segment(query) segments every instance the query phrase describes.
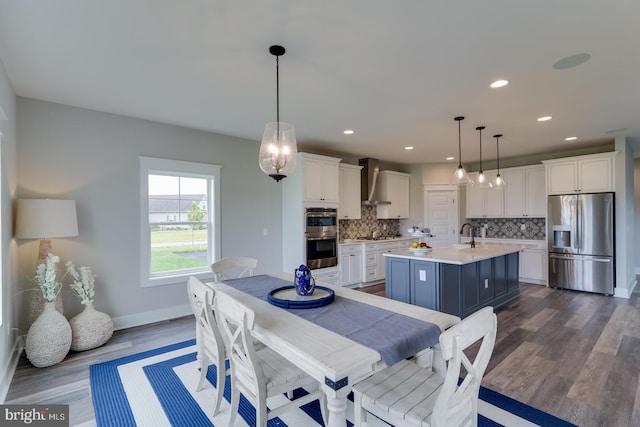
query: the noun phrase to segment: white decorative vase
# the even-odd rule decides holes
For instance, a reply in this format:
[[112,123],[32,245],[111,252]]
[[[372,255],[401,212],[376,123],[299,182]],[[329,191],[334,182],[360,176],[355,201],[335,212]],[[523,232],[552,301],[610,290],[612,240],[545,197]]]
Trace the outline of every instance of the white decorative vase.
[[[42,294],[42,292],[39,288],[34,291],[31,299],[29,305],[29,325],[33,324],[33,323],[40,315],[44,311],[44,306],[46,302]],[[55,301],[55,307],[57,311],[64,315],[63,309],[62,298],[59,292]]]
[[32,364],[37,367],[45,367],[54,365],[62,361],[65,357],[70,349],[72,338],[72,334],[70,325],[66,318],[56,310],[55,302],[45,302],[43,311],[30,327],[27,334],[25,350],[27,357]]
[[100,346],[106,343],[111,337],[113,333],[113,322],[110,316],[102,312],[95,310],[92,303],[88,302],[84,310],[69,321],[72,333],[71,350],[76,351],[82,351],[92,349]]

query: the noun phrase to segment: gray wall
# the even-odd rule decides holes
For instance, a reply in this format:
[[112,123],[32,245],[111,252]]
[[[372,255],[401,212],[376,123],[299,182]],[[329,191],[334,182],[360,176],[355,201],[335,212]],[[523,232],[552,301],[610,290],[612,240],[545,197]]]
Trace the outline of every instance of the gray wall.
[[[43,197],[76,199],[79,237],[53,240],[53,250],[61,259],[61,265],[70,259],[78,266],[89,265],[97,277],[94,307],[113,316],[117,328],[160,320],[189,313],[185,283],[147,288],[140,288],[139,201],[138,155],[215,164],[221,165],[221,256],[244,255],[259,259],[257,273],[281,271],[282,209],[281,186],[261,172],[258,165],[259,142],[246,140],[163,124],[18,97],[17,109],[18,125],[18,198]],[[19,240],[18,244],[20,285],[24,289],[31,286],[39,242]],[[83,308],[66,288],[63,294],[65,314],[69,319]],[[25,319],[21,319],[21,332],[26,333]],[[21,303],[26,307],[26,297]],[[263,229],[269,234],[263,237]]]
[[634,264],[636,245],[635,233],[634,188],[633,153],[624,136],[615,138],[615,149],[618,153],[614,159],[615,167],[615,213],[616,227],[615,231],[616,263],[615,269],[616,283],[615,295],[629,298],[636,285],[635,270]]
[[17,259],[16,248],[12,238],[12,198],[16,191],[16,98],[2,64],[0,62],[0,131],[2,135],[0,145],[0,241],[2,262],[0,266],[0,307],[1,311],[0,324],[0,402],[4,401],[19,354],[20,334],[14,328],[18,323],[18,317],[20,313],[16,310],[14,302],[20,298],[16,272],[17,268]]

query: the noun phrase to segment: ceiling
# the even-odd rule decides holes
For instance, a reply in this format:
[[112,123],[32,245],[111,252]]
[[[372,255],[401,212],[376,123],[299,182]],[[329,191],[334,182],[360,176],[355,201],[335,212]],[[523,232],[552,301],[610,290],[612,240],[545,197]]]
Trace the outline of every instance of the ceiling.
[[[280,59],[280,120],[294,124],[299,145],[310,150],[374,157],[402,164],[444,162],[447,156],[458,156],[456,116],[462,115],[462,162],[479,161],[479,135],[475,128],[483,124],[483,156],[486,162],[496,158],[494,134],[501,133],[500,156],[504,159],[577,149],[611,142],[617,135],[625,135],[633,147],[640,145],[640,37],[637,27],[640,5],[637,0],[550,0],[528,1],[497,0],[403,1],[371,0],[331,1],[267,0],[256,2],[225,1],[121,0],[99,1],[69,0],[0,0],[0,57],[13,86],[19,96],[173,124],[260,141],[265,123],[276,119],[275,58],[267,51],[270,44],[281,44],[288,50]],[[552,65],[567,56],[588,53],[591,59],[578,67],[557,70]],[[505,88],[491,89],[489,83],[500,78],[511,81]],[[547,115],[554,119],[537,123],[536,118]],[[354,129],[354,135],[343,135],[344,129]],[[563,140],[576,135],[574,143]]]

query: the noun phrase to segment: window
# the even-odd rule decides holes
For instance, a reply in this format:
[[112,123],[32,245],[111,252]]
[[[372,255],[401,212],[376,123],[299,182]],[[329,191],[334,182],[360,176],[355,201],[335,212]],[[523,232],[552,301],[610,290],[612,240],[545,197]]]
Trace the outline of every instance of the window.
[[221,166],[206,164],[145,157],[140,157],[141,229],[141,282],[143,287],[169,284],[182,283],[191,275],[201,278],[211,278],[210,265],[219,252],[219,220],[220,204],[219,183]]

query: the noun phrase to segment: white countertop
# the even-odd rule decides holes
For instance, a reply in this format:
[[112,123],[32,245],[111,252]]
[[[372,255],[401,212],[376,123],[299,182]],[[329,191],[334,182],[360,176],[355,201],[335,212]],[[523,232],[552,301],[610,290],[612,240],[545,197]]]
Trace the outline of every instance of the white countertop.
[[385,256],[420,260],[459,265],[470,263],[492,258],[520,251],[528,247],[526,244],[485,243],[477,243],[475,248],[470,248],[460,249],[450,246],[433,248],[432,252],[422,255],[417,255],[411,252],[407,249],[393,251],[382,254]]

